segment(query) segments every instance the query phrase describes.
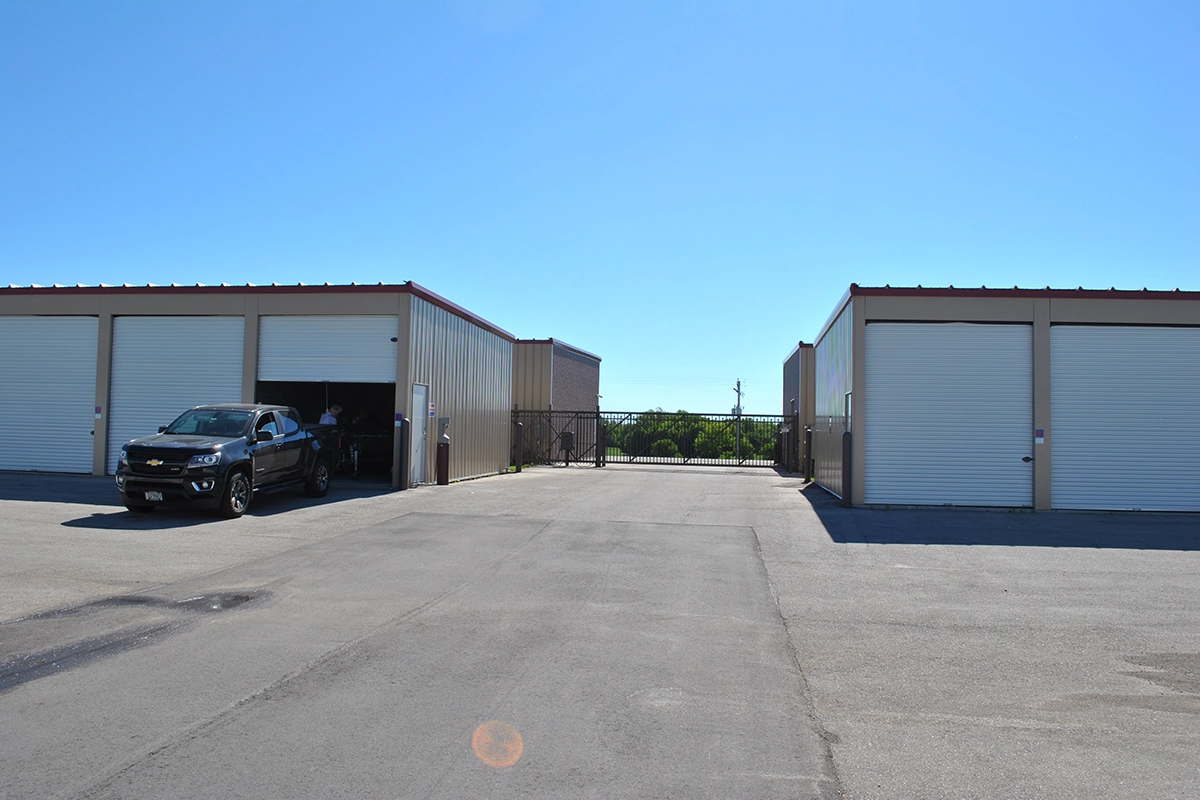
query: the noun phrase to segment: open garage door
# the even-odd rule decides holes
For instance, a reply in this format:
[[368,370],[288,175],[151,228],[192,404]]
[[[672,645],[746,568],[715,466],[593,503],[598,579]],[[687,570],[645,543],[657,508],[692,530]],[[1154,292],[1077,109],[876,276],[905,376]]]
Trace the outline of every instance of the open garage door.
[[269,316],[260,318],[258,379],[262,381],[372,383],[394,383],[396,379],[399,319],[394,316],[323,317],[319,316]]
[[97,362],[98,319],[94,317],[5,317],[0,319],[0,402],[12,424],[6,430],[6,446],[0,449],[0,469],[84,473],[92,473],[93,465]]
[[241,401],[245,322],[242,317],[154,317],[122,316],[113,319],[113,334],[107,467],[109,475],[114,473],[121,446],[128,440],[155,433],[159,426],[168,424],[184,411],[196,405]]
[[1200,328],[1065,325],[1051,327],[1051,387],[1052,507],[1068,509],[1151,510],[1200,511]]
[[258,377],[255,395],[257,401],[295,406],[305,421],[316,422],[325,409],[335,404],[343,408],[339,421],[343,453],[354,458],[355,474],[381,474],[390,472],[392,463],[399,322],[396,316],[269,316],[260,318]]
[[961,505],[1025,507],[1033,503],[1033,473],[1030,459],[1033,445],[1032,331],[1029,325],[946,323],[868,323],[866,329],[864,406],[865,500],[868,504]]

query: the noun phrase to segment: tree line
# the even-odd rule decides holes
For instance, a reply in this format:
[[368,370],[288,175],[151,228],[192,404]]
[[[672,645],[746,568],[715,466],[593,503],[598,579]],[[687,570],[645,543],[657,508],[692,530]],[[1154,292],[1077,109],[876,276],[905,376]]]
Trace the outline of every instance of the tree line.
[[675,413],[665,412],[661,409],[651,409],[627,421],[605,420],[607,446],[609,456],[644,456],[676,458],[773,460],[778,424],[745,416],[740,419],[741,441],[738,449],[738,419],[731,417],[714,418],[681,410]]

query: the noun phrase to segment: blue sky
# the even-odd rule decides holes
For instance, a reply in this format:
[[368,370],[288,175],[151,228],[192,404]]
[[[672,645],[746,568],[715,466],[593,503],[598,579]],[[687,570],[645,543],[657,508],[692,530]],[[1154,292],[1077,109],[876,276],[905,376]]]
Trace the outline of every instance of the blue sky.
[[849,284],[1200,289],[1200,4],[1192,2],[536,2],[37,2],[0,1],[0,284],[418,282],[523,338],[557,337],[601,356],[604,408],[728,411],[741,378],[748,412],[779,413],[781,363],[799,340],[811,341]]

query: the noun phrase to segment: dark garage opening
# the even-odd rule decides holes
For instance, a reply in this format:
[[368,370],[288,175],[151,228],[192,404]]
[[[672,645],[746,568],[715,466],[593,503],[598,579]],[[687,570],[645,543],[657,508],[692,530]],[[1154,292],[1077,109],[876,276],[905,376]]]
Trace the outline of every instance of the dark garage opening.
[[[334,404],[342,407],[338,425],[340,447],[343,458],[339,471],[353,477],[390,480],[393,455],[395,383],[366,383],[259,381],[256,388],[256,402],[296,407],[305,423],[316,423],[327,408]],[[357,452],[357,473],[352,457]]]

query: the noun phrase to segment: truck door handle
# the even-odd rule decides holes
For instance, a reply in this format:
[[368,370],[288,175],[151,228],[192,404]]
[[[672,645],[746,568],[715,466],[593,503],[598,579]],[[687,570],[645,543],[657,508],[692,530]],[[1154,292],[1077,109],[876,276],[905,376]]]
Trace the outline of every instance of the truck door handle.
[[1034,460],[1031,456],[1027,456],[1022,458],[1022,461],[1026,463],[1030,463]]

